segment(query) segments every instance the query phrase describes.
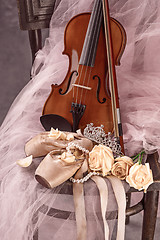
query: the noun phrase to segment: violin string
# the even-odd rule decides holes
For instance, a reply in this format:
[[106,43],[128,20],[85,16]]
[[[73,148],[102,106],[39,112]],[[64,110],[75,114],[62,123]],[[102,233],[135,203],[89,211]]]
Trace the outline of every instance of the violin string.
[[[90,58],[89,58],[91,54],[91,50],[92,48],[90,47],[88,59],[86,65],[86,66],[83,64],[79,64],[78,67],[78,77],[77,84],[80,85],[84,86],[85,80],[87,73],[89,61]],[[76,100],[75,103],[78,103],[78,95],[81,90],[81,95],[79,104],[83,103],[82,102],[83,90],[85,89],[80,88],[79,90],[79,87],[76,87],[76,98],[75,96]],[[84,78],[82,79],[84,79],[82,84],[80,84],[81,82],[81,80],[83,76],[83,72],[85,73],[84,76]],[[93,23],[91,22],[92,24],[89,26],[93,28]],[[86,53],[84,52],[83,53],[86,57]],[[80,68],[80,72],[79,74],[79,70]],[[80,67],[81,65],[81,69]],[[84,70],[85,68],[85,72]],[[95,19],[95,16],[94,17]],[[94,30],[95,32],[95,29]]]
[[[87,82],[86,86],[89,87],[89,84],[91,76],[92,71],[92,67],[87,67],[85,75],[86,73],[87,77],[86,80],[87,78]],[[82,102],[82,98],[84,103],[85,103],[87,92],[89,90],[83,89],[82,88],[80,100],[80,105]],[[84,96],[83,98],[83,94],[84,92]],[[89,74],[88,72],[89,69]],[[85,79],[84,80],[85,82]]]
[[[96,41],[99,36],[96,32],[97,28],[96,27],[94,28],[93,27],[96,21],[96,25],[98,23],[101,24],[101,22],[99,23],[98,20],[100,19],[102,12],[102,10],[99,5],[100,5],[100,1],[99,0],[97,8],[98,10],[97,14],[95,14],[93,19],[94,19],[91,23],[91,28],[95,30],[93,31],[93,35],[94,37],[92,38],[91,45],[89,51],[88,58],[86,66],[82,65],[81,71],[79,75],[79,79],[78,83],[79,85],[82,77],[82,74],[85,66],[85,68],[83,80],[82,86],[83,84],[83,87],[86,81],[86,78],[87,80],[87,86],[86,84],[87,88],[89,85],[91,75],[92,67],[89,66],[89,61],[92,53],[93,56],[93,54],[92,49],[93,45],[95,42],[95,38],[96,36]],[[84,102],[87,94],[87,92],[88,90],[81,88],[83,89],[79,89],[81,90],[80,99],[80,104],[82,103],[83,93],[85,90],[85,95],[84,100]],[[77,87],[76,104],[78,101],[78,90],[79,90]],[[89,74],[86,73],[88,73],[88,68],[89,70]],[[88,80],[87,78],[87,74],[88,76]],[[99,27],[99,26],[100,25],[96,26]],[[97,50],[94,48],[93,48],[93,49]]]
[[[96,41],[94,40],[96,40],[98,36],[96,35],[99,35],[95,33],[98,31],[96,31],[98,26],[96,27],[94,26],[96,22],[96,26],[98,22],[97,18],[98,19],[99,19],[99,15],[101,11],[100,6],[100,0],[96,2],[97,6],[96,7],[96,11],[95,9],[96,14],[94,14],[93,19],[93,21],[91,23],[91,28],[93,32],[92,39],[91,44],[90,42],[90,47],[88,55],[88,59],[85,73],[83,81],[83,86],[85,83],[87,78],[87,84],[86,86],[88,87],[90,82],[91,72],[92,72],[92,68],[93,67],[89,66],[89,62],[92,55],[93,57],[94,52],[91,50],[96,48],[94,48],[94,44]],[[86,95],[88,90],[82,89],[81,92],[80,102],[82,102],[83,94],[85,91],[83,102],[85,102]],[[87,74],[88,72],[88,68],[89,70],[89,74]],[[88,80],[87,77],[87,75],[88,76]]]
[[[98,25],[97,28],[100,28],[102,21],[98,21],[102,18],[102,8],[99,7],[98,10],[99,10],[97,14],[98,18],[97,16],[97,21]],[[86,85],[88,88],[91,78],[92,67],[90,67],[90,71],[88,77],[87,83]],[[94,34],[96,38],[95,41],[92,41],[92,44],[98,40],[99,36],[99,34],[96,34],[96,28],[94,28]],[[85,102],[87,94],[87,90],[83,90],[85,91],[84,97],[83,101],[84,99],[84,103]],[[96,49],[98,48],[94,48],[94,51],[98,50]],[[95,54],[93,53],[92,53],[93,55]]]
[[[80,83],[83,71],[84,66],[82,65],[81,64],[81,69],[79,64],[78,66],[78,72],[77,70],[78,74],[78,78],[77,76],[78,80],[78,83],[76,84],[80,85]],[[76,97],[74,98],[76,98],[75,103],[78,103],[78,97],[79,87],[76,87],[76,95],[75,93]],[[79,69],[80,69],[80,73],[79,74]],[[75,89],[75,86],[74,87]]]
[[[75,91],[75,86],[73,86],[73,102],[78,103],[78,88],[77,86]],[[82,73],[82,68],[80,69],[80,65],[78,63],[78,69],[77,70],[78,76],[77,77],[78,81],[78,85],[80,83],[79,78],[81,77]],[[75,101],[75,96],[76,94],[76,99]],[[79,72],[79,68],[80,70],[80,74]],[[76,80],[75,81],[76,83]],[[76,92],[77,93],[75,93],[75,92]]]

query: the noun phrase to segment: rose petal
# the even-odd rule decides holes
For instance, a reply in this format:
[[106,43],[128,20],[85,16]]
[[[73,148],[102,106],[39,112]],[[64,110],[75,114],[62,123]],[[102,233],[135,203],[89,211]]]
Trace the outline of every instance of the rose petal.
[[33,158],[33,156],[31,155],[27,157],[19,160],[15,162],[20,166],[23,167],[27,167],[31,165]]

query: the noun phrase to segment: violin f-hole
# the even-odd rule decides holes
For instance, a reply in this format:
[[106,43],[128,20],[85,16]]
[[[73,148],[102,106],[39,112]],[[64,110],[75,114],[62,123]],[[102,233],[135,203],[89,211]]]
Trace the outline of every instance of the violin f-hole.
[[100,93],[101,81],[100,77],[98,75],[94,75],[93,78],[94,81],[96,77],[98,79],[98,83],[96,95],[97,99],[100,104],[102,104],[106,102],[106,98],[103,98],[101,102],[100,100],[100,96],[99,98]]
[[76,70],[72,72],[69,78],[67,87],[64,93],[63,91],[62,93],[63,89],[61,87],[59,90],[59,94],[61,95],[65,95],[68,91],[70,87],[72,78],[75,72],[76,76],[78,76],[78,72]]

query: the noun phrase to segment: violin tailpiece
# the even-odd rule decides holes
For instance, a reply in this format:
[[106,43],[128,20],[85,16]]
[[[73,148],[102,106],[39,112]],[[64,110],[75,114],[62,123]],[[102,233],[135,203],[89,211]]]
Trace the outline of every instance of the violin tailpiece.
[[79,104],[77,103],[73,103],[72,101],[71,109],[70,113],[71,111],[73,118],[73,132],[75,132],[78,128],[79,122],[83,115],[86,108],[86,105]]

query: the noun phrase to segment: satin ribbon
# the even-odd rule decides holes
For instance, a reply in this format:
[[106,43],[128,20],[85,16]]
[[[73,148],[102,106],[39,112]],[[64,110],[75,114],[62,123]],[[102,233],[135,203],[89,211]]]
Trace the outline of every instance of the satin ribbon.
[[[86,240],[87,232],[87,223],[86,219],[85,208],[84,193],[83,184],[75,183],[73,185],[73,195],[75,208],[75,212],[77,228],[77,240]],[[78,179],[83,177],[83,173],[87,171],[88,167],[87,160],[84,160],[82,167],[79,169],[75,176],[75,179]]]
[[[116,240],[124,240],[125,234],[125,221],[126,201],[126,197],[124,188],[122,182],[117,178],[113,176],[107,176],[107,177],[111,183],[117,202],[118,206],[118,220],[117,233]],[[77,228],[77,240],[86,240],[87,225],[85,212],[84,193],[83,188],[83,184],[75,183],[74,182],[73,187],[74,191],[73,192],[75,207],[76,220]],[[100,196],[101,210],[104,227],[104,234],[105,240],[109,240],[109,229],[108,224],[106,219],[106,215],[108,200],[108,187],[106,182],[105,179],[100,176],[92,176],[91,178],[96,184],[98,188]],[[83,172],[85,172],[86,168],[82,165],[81,169],[80,169],[76,175],[76,178],[82,178]]]
[[108,240],[109,236],[109,227],[105,217],[106,215],[108,200],[108,188],[106,183],[104,179],[105,178],[103,178],[99,176],[93,176],[91,179],[95,182],[99,190],[100,195],[101,209],[102,217],[104,225],[104,232],[105,240]]
[[118,207],[118,221],[117,232],[117,236],[116,240],[123,240],[125,236],[125,223],[126,201],[126,196],[124,188],[122,183],[121,180],[114,176],[108,176],[107,178],[109,179],[112,185],[113,190],[117,201]]

